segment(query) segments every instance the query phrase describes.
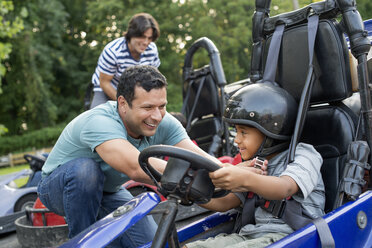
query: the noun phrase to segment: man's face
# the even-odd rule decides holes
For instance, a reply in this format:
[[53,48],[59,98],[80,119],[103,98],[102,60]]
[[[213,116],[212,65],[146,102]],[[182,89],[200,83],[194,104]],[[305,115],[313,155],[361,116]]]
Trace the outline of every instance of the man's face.
[[129,106],[124,97],[120,96],[118,100],[119,102],[119,112],[125,126],[129,135],[134,138],[141,138],[141,136],[153,136],[155,133],[157,128],[164,116],[166,112],[166,106],[167,102],[166,89],[165,87],[158,89],[153,89],[148,92],[141,87],[136,86],[135,91],[134,98],[132,102],[132,107]]
[[153,32],[152,28],[148,28],[143,34],[142,37],[132,37],[129,42],[129,49],[133,57],[136,58],[145,51],[149,44],[152,42]]
[[242,125],[236,125],[236,136],[234,141],[238,145],[241,156],[244,160],[246,160],[250,159],[255,155],[263,141],[265,136],[257,129],[255,128]]

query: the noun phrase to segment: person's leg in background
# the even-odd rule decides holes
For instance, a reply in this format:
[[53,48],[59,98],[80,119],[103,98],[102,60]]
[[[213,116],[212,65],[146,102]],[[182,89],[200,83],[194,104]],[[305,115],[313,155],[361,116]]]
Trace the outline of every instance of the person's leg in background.
[[106,94],[102,91],[94,91],[94,93],[93,98],[91,103],[90,108],[91,109],[99,105],[108,101],[109,99]]

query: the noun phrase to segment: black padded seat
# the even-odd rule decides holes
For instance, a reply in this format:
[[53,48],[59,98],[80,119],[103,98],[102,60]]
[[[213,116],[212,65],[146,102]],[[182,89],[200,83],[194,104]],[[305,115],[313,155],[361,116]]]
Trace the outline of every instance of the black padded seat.
[[355,133],[356,116],[345,106],[341,104],[337,106],[328,105],[324,106],[312,107],[308,111],[301,139],[301,142],[309,143],[313,145],[318,152],[322,155],[323,163],[321,170],[322,176],[325,184],[326,196],[325,212],[333,210],[335,201],[338,197],[337,190],[343,174],[348,146],[354,139]]
[[[187,98],[185,109],[185,113],[187,118],[191,115],[191,119],[200,118],[207,115],[220,115],[220,105],[218,97],[219,96],[217,87],[216,82],[211,73],[210,66],[206,66],[199,69],[195,69],[195,70],[191,72],[189,78],[184,82],[183,87],[183,99]],[[195,104],[196,108],[192,111]]]
[[[201,37],[193,43],[186,53],[183,70],[183,102],[182,113],[185,114],[187,121],[186,129],[192,139],[195,139],[200,147],[205,151],[214,156],[218,157],[223,155],[229,155],[231,152],[228,127],[223,121],[222,117],[225,106],[225,93],[224,88],[226,84],[226,80],[221,61],[219,52],[217,48],[209,38]],[[210,61],[208,65],[198,69],[193,69],[192,60],[195,53],[200,48],[204,48],[208,53]]]
[[200,148],[207,152],[208,152],[209,148],[212,144],[214,135],[221,129],[221,122],[220,117],[208,117],[206,118],[197,120],[191,127],[188,133],[190,138],[196,142]]
[[210,66],[205,66],[205,67],[192,71],[188,79],[184,82],[183,91],[183,97],[188,100],[185,103],[185,114],[189,124],[186,128],[191,139],[196,141],[199,147],[208,153],[213,140],[214,135],[218,134],[218,133],[221,128],[221,123],[222,119],[221,114],[221,108],[219,98],[219,93],[218,88],[210,70]]
[[[326,103],[344,100],[352,95],[352,86],[349,62],[349,54],[345,39],[342,35],[341,31],[337,24],[332,20],[320,20],[314,48],[314,59],[313,63],[316,76],[311,96],[310,104],[315,104]],[[307,23],[284,30],[283,38],[279,58],[275,82],[285,89],[299,102],[306,78],[308,67],[307,28]],[[272,36],[269,36],[265,45],[264,63],[266,63],[266,58],[271,41]]]

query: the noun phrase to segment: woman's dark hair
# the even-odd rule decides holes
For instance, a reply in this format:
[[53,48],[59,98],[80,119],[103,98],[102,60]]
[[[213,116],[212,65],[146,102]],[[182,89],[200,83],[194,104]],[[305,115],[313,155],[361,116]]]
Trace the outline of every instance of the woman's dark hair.
[[146,65],[138,65],[127,68],[122,74],[117,88],[117,99],[121,94],[125,98],[130,108],[135,95],[135,86],[141,87],[148,92],[153,89],[159,89],[167,86],[167,82],[165,77],[161,74],[157,68],[152,66]]
[[142,37],[144,33],[147,29],[152,28],[153,32],[152,37],[152,41],[155,42],[158,38],[160,35],[160,30],[157,22],[150,14],[146,13],[138,13],[131,18],[127,31],[124,35],[127,41],[129,41],[133,37]]

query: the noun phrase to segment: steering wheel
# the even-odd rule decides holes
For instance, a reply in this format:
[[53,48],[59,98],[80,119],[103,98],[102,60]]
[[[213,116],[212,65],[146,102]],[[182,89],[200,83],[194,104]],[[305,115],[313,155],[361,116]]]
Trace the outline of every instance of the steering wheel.
[[[144,171],[154,182],[157,186],[161,188],[159,183],[163,175],[151,166],[148,161],[149,157],[167,156],[171,158],[177,158],[186,161],[190,163],[190,169],[197,170],[204,169],[209,172],[213,172],[221,168],[218,164],[198,154],[185,149],[180,148],[172,146],[164,145],[154,145],[144,149],[139,156],[139,163],[141,167]],[[213,192],[212,198],[221,197],[227,195],[230,191],[222,189],[218,189]]]
[[29,164],[31,168],[34,172],[39,171],[43,168],[42,167],[46,160],[46,158],[44,158],[38,157],[30,154],[26,154],[25,153],[24,158]]

